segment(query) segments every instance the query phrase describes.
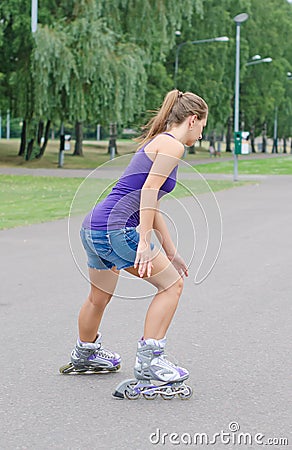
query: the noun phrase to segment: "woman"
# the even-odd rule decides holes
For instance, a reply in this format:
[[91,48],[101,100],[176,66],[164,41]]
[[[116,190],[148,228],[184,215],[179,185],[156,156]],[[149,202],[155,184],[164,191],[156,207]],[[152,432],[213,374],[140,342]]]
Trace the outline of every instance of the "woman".
[[[146,125],[144,134],[140,140],[140,146],[120,179],[106,198],[94,207],[84,220],[81,231],[81,237],[88,259],[89,274],[91,285],[90,293],[79,314],[79,336],[75,347],[71,355],[71,366],[61,372],[93,370],[94,371],[116,371],[120,366],[120,356],[102,346],[99,328],[103,313],[114,292],[121,269],[146,280],[158,289],[150,305],[146,315],[143,338],[138,342],[138,346],[134,372],[137,379],[152,379],[160,381],[180,381],[188,378],[188,371],[169,362],[163,354],[166,340],[165,336],[176,309],[183,287],[183,277],[188,275],[188,270],[184,261],[177,252],[158,206],[159,199],[175,187],[178,164],[184,152],[184,145],[191,146],[202,137],[202,132],[207,120],[208,108],[204,100],[191,92],[182,93],[176,89],[167,94],[159,111]],[[155,230],[164,251],[156,249],[151,242],[151,230]],[[139,234],[135,229],[140,224]]]

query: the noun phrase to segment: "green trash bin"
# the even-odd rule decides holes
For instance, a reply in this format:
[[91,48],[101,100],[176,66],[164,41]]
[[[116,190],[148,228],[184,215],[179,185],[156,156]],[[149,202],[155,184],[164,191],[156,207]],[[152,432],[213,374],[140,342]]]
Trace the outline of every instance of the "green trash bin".
[[234,153],[237,154],[241,154],[242,146],[242,132],[240,131],[236,132],[234,132]]

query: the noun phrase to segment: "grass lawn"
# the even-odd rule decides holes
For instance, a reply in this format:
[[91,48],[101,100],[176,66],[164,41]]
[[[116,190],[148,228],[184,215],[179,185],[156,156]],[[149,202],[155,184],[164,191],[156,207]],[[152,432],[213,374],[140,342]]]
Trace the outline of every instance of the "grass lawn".
[[[2,139],[0,142],[0,166],[5,167],[47,168],[55,170],[58,166],[59,142],[50,140],[47,148],[43,157],[39,160],[25,161],[22,157],[18,157],[19,139],[12,139],[8,140]],[[108,161],[110,157],[108,153],[108,141],[84,141],[83,149],[84,157],[73,156],[74,142],[71,145],[71,150],[64,153],[64,169],[93,169]],[[137,148],[137,143],[132,140],[117,140],[118,155],[122,155],[134,153]],[[197,147],[195,155],[189,154],[186,157],[186,161],[201,158],[208,158],[209,154],[206,147]]]
[[[280,155],[277,157],[261,159],[245,160],[243,156],[238,162],[238,168],[239,174],[282,175],[292,175],[292,155],[289,154],[284,156]],[[214,163],[194,165],[195,168],[201,173],[216,173],[233,174],[233,161],[223,161]]]
[[[82,180],[79,178],[68,178],[46,177],[4,175],[0,175],[0,190],[2,199],[0,207],[0,229],[8,228],[59,219],[68,216],[73,197]],[[109,180],[90,180],[91,186],[97,190],[101,191],[109,184]],[[81,213],[84,211],[76,211]]]
[[[9,140],[0,140],[0,166],[36,168],[43,168],[56,169],[58,166],[59,142],[50,140],[44,155],[41,159],[35,159],[31,161],[26,161],[21,157],[17,156],[19,144],[19,139],[13,139]],[[107,152],[107,148],[108,142],[102,141],[94,143],[89,141],[84,143],[83,150],[84,156],[73,156],[73,151],[74,145],[71,144],[71,151],[64,151],[64,168],[73,169],[93,169],[109,160],[109,155]],[[135,143],[129,140],[124,140],[119,143],[118,149],[120,156],[135,151],[136,147]]]
[[[84,181],[79,178],[42,177],[32,176],[0,175],[0,190],[1,194],[0,213],[0,229],[4,229],[36,223],[45,222],[68,217],[70,210],[72,215],[84,214],[92,208],[96,202],[105,196],[110,190],[114,180],[104,179],[92,179],[88,178]],[[209,187],[205,182],[198,180],[184,180],[183,183],[179,182],[172,194],[177,197],[183,197],[192,195],[189,190],[196,195],[209,191]],[[212,190],[215,191],[234,187],[234,183],[229,181],[215,181],[211,180],[209,184]],[[240,186],[246,183],[238,182],[235,186]]]

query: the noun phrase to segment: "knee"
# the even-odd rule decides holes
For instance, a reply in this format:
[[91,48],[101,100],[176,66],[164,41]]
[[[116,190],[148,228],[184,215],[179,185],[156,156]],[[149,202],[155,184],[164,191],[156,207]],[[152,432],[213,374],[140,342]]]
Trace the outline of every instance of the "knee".
[[92,287],[89,294],[88,299],[91,304],[95,307],[106,307],[109,302],[111,299],[112,295],[108,293],[104,292],[102,292],[99,290]]
[[179,297],[181,296],[183,290],[184,282],[183,278],[182,277],[178,277],[180,278],[176,281],[175,286],[175,288]]
[[184,282],[182,277],[179,277],[168,289],[170,290],[172,294],[176,296],[178,298],[181,296],[183,288]]

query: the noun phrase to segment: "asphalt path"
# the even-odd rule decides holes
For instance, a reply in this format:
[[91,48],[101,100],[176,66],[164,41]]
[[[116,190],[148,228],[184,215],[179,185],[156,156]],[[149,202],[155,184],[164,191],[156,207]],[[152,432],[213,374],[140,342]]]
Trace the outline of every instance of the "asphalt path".
[[[117,291],[105,315],[101,328],[105,345],[121,354],[123,361],[120,373],[104,375],[64,376],[58,373],[58,367],[67,362],[77,334],[77,314],[88,291],[88,284],[85,275],[85,256],[80,248],[77,233],[81,218],[77,217],[71,220],[70,236],[71,250],[68,238],[68,221],[64,220],[0,231],[1,292],[0,303],[0,324],[2,349],[0,399],[0,448],[4,450],[27,449],[114,449],[148,450],[156,447],[169,449],[178,447],[228,449],[261,448],[272,438],[275,444],[267,447],[283,449],[292,447],[291,424],[291,380],[292,366],[291,362],[292,216],[291,200],[292,176],[262,177],[252,184],[216,193],[219,209],[211,194],[165,202],[165,211],[178,229],[180,250],[190,264],[190,276],[186,281],[178,310],[168,334],[167,354],[191,371],[188,383],[194,390],[194,396],[188,401],[163,399],[130,401],[113,399],[110,394],[121,380],[131,378],[137,339],[141,336],[144,317],[152,292],[144,281],[131,279],[125,273],[120,279]],[[219,258],[205,281],[195,284],[210,271],[221,242],[221,216],[223,223],[223,239]],[[205,261],[201,264],[207,240],[209,244]],[[240,433],[244,433],[246,441],[240,441]]]

